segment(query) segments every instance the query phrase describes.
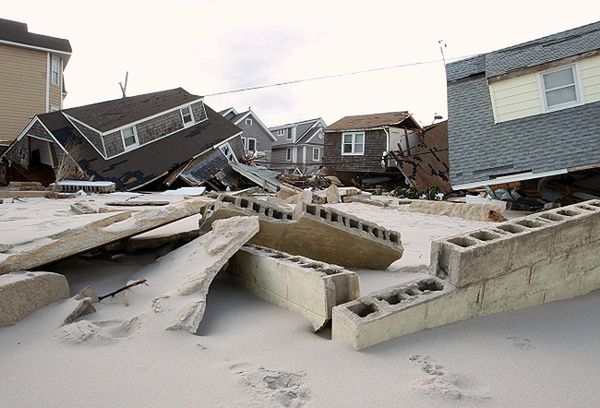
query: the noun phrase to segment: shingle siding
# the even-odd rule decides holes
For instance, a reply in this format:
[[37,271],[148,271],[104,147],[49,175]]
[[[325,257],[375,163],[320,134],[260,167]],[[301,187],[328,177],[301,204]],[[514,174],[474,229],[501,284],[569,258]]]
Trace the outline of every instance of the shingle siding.
[[111,157],[123,152],[124,148],[123,142],[120,131],[117,131],[104,136],[104,143],[106,150],[107,157]]
[[493,176],[531,171],[538,173],[591,164],[600,163],[600,101],[549,113],[536,115],[516,120],[495,124],[493,116],[487,81],[484,75],[448,83],[449,143],[450,177],[453,186],[486,180]]
[[28,169],[29,159],[29,138],[24,137],[14,144],[6,153],[5,158],[6,160],[19,165],[21,167],[26,170]]
[[102,136],[98,133],[94,131],[86,126],[80,124],[75,121],[72,121],[73,126],[81,133],[85,136],[100,153],[104,155],[106,154],[102,142]]
[[256,138],[256,151],[266,151],[270,155],[273,143],[273,139],[271,137],[270,132],[266,132],[256,121],[254,118],[251,126],[247,124],[245,119],[240,122],[237,126],[243,131],[242,137],[249,138]]
[[381,164],[381,159],[383,152],[387,150],[387,136],[384,130],[379,130],[365,131],[364,151],[364,155],[342,155],[342,132],[332,132],[325,133],[324,142],[323,165],[333,168],[338,171],[353,172],[360,172],[381,173],[385,171]]
[[198,102],[191,105],[192,113],[194,117],[195,123],[200,122],[206,119],[206,113],[203,102]]
[[28,131],[27,134],[28,135],[34,136],[43,139],[53,142],[54,140],[52,137],[39,122],[40,121],[36,121]]
[[159,116],[136,125],[136,129],[140,145],[143,145],[166,135],[177,131],[183,128],[183,122],[179,109]]

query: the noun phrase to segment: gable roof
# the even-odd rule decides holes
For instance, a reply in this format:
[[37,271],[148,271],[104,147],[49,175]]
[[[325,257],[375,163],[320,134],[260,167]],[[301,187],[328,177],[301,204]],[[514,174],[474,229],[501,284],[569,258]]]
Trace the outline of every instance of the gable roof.
[[114,181],[119,190],[129,190],[138,188],[164,175],[172,169],[205,152],[210,150],[217,145],[240,134],[241,130],[207,106],[205,106],[208,119],[195,125],[185,128],[170,136],[146,144],[125,154],[106,160],[92,146],[73,126],[60,111],[43,114],[37,117],[59,142],[71,155],[85,172],[96,180]]
[[[297,134],[301,135],[296,139],[296,144],[300,144],[308,142],[311,138],[320,132],[323,128],[325,124],[321,118],[313,120],[309,122],[304,123],[297,128]],[[318,127],[319,123],[323,125],[323,127],[319,126]]]
[[413,126],[421,128],[412,118],[411,114],[407,111],[401,111],[397,112],[378,113],[362,115],[346,116],[330,125],[325,128],[325,132],[335,132],[345,130],[354,130],[378,128],[385,126],[399,125],[401,123],[410,118]]
[[447,81],[453,81],[465,78],[477,74],[485,74],[486,79],[555,61],[580,54],[596,51],[600,48],[600,21],[509,47],[463,60],[447,64]]
[[270,130],[251,109],[243,112],[238,113],[233,107],[227,109],[219,112],[219,113],[231,122],[237,126],[241,121],[250,116],[252,116],[252,119],[267,133],[269,137],[275,141],[278,139],[272,134]]
[[168,90],[123,98],[62,110],[67,114],[101,132],[105,132],[143,119],[168,110],[202,99],[202,97],[191,94],[182,88],[176,88]]
[[54,51],[67,54],[71,54],[72,50],[69,41],[65,39],[48,36],[29,32],[28,29],[27,24],[11,20],[4,19],[0,19],[0,42],[7,42],[14,43],[34,48],[42,48],[50,51]]

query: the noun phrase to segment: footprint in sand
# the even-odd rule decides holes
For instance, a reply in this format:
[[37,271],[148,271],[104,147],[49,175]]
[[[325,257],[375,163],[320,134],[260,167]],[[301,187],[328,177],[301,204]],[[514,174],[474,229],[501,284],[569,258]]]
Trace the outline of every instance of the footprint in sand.
[[413,387],[416,390],[425,395],[439,396],[445,399],[454,400],[464,399],[475,400],[489,399],[489,389],[481,384],[474,377],[450,372],[443,366],[438,364],[429,356],[418,355],[414,355],[409,359],[419,366],[425,377],[418,379]]
[[85,320],[80,320],[62,327],[55,336],[60,340],[67,343],[78,344],[85,342],[96,344],[108,344],[118,340],[128,338],[136,334],[141,329],[143,321],[141,315],[128,320],[91,321]]
[[246,363],[239,363],[231,366],[230,370],[241,377],[241,382],[250,388],[258,400],[265,399],[275,403],[276,406],[295,408],[301,407],[310,400],[310,390],[304,383],[305,373],[297,373],[282,371],[270,370],[260,367],[257,369]]
[[513,347],[514,347],[520,350],[527,351],[533,350],[536,348],[535,346],[529,339],[517,336],[509,336],[505,338],[509,340],[510,340]]

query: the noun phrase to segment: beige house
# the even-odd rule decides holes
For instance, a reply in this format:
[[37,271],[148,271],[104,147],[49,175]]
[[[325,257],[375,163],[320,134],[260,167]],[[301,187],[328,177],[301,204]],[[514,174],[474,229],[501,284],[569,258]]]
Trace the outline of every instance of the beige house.
[[63,73],[71,54],[71,47],[68,40],[33,33],[29,32],[26,24],[0,18],[0,87],[0,140],[10,141],[15,139],[36,114],[63,109],[63,100],[66,94],[64,86]]

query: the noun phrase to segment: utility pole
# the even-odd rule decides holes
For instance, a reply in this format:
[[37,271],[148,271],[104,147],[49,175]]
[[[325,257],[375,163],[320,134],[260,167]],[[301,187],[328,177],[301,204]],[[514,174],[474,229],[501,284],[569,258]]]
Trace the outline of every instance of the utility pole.
[[444,41],[440,39],[438,42],[440,49],[441,54],[444,65],[445,67],[446,63],[445,57],[444,50],[447,46],[445,42]]
[[126,97],[126,93],[128,78],[128,71],[126,71],[124,86],[122,82],[119,82],[119,85],[121,89],[123,99],[124,98]]

